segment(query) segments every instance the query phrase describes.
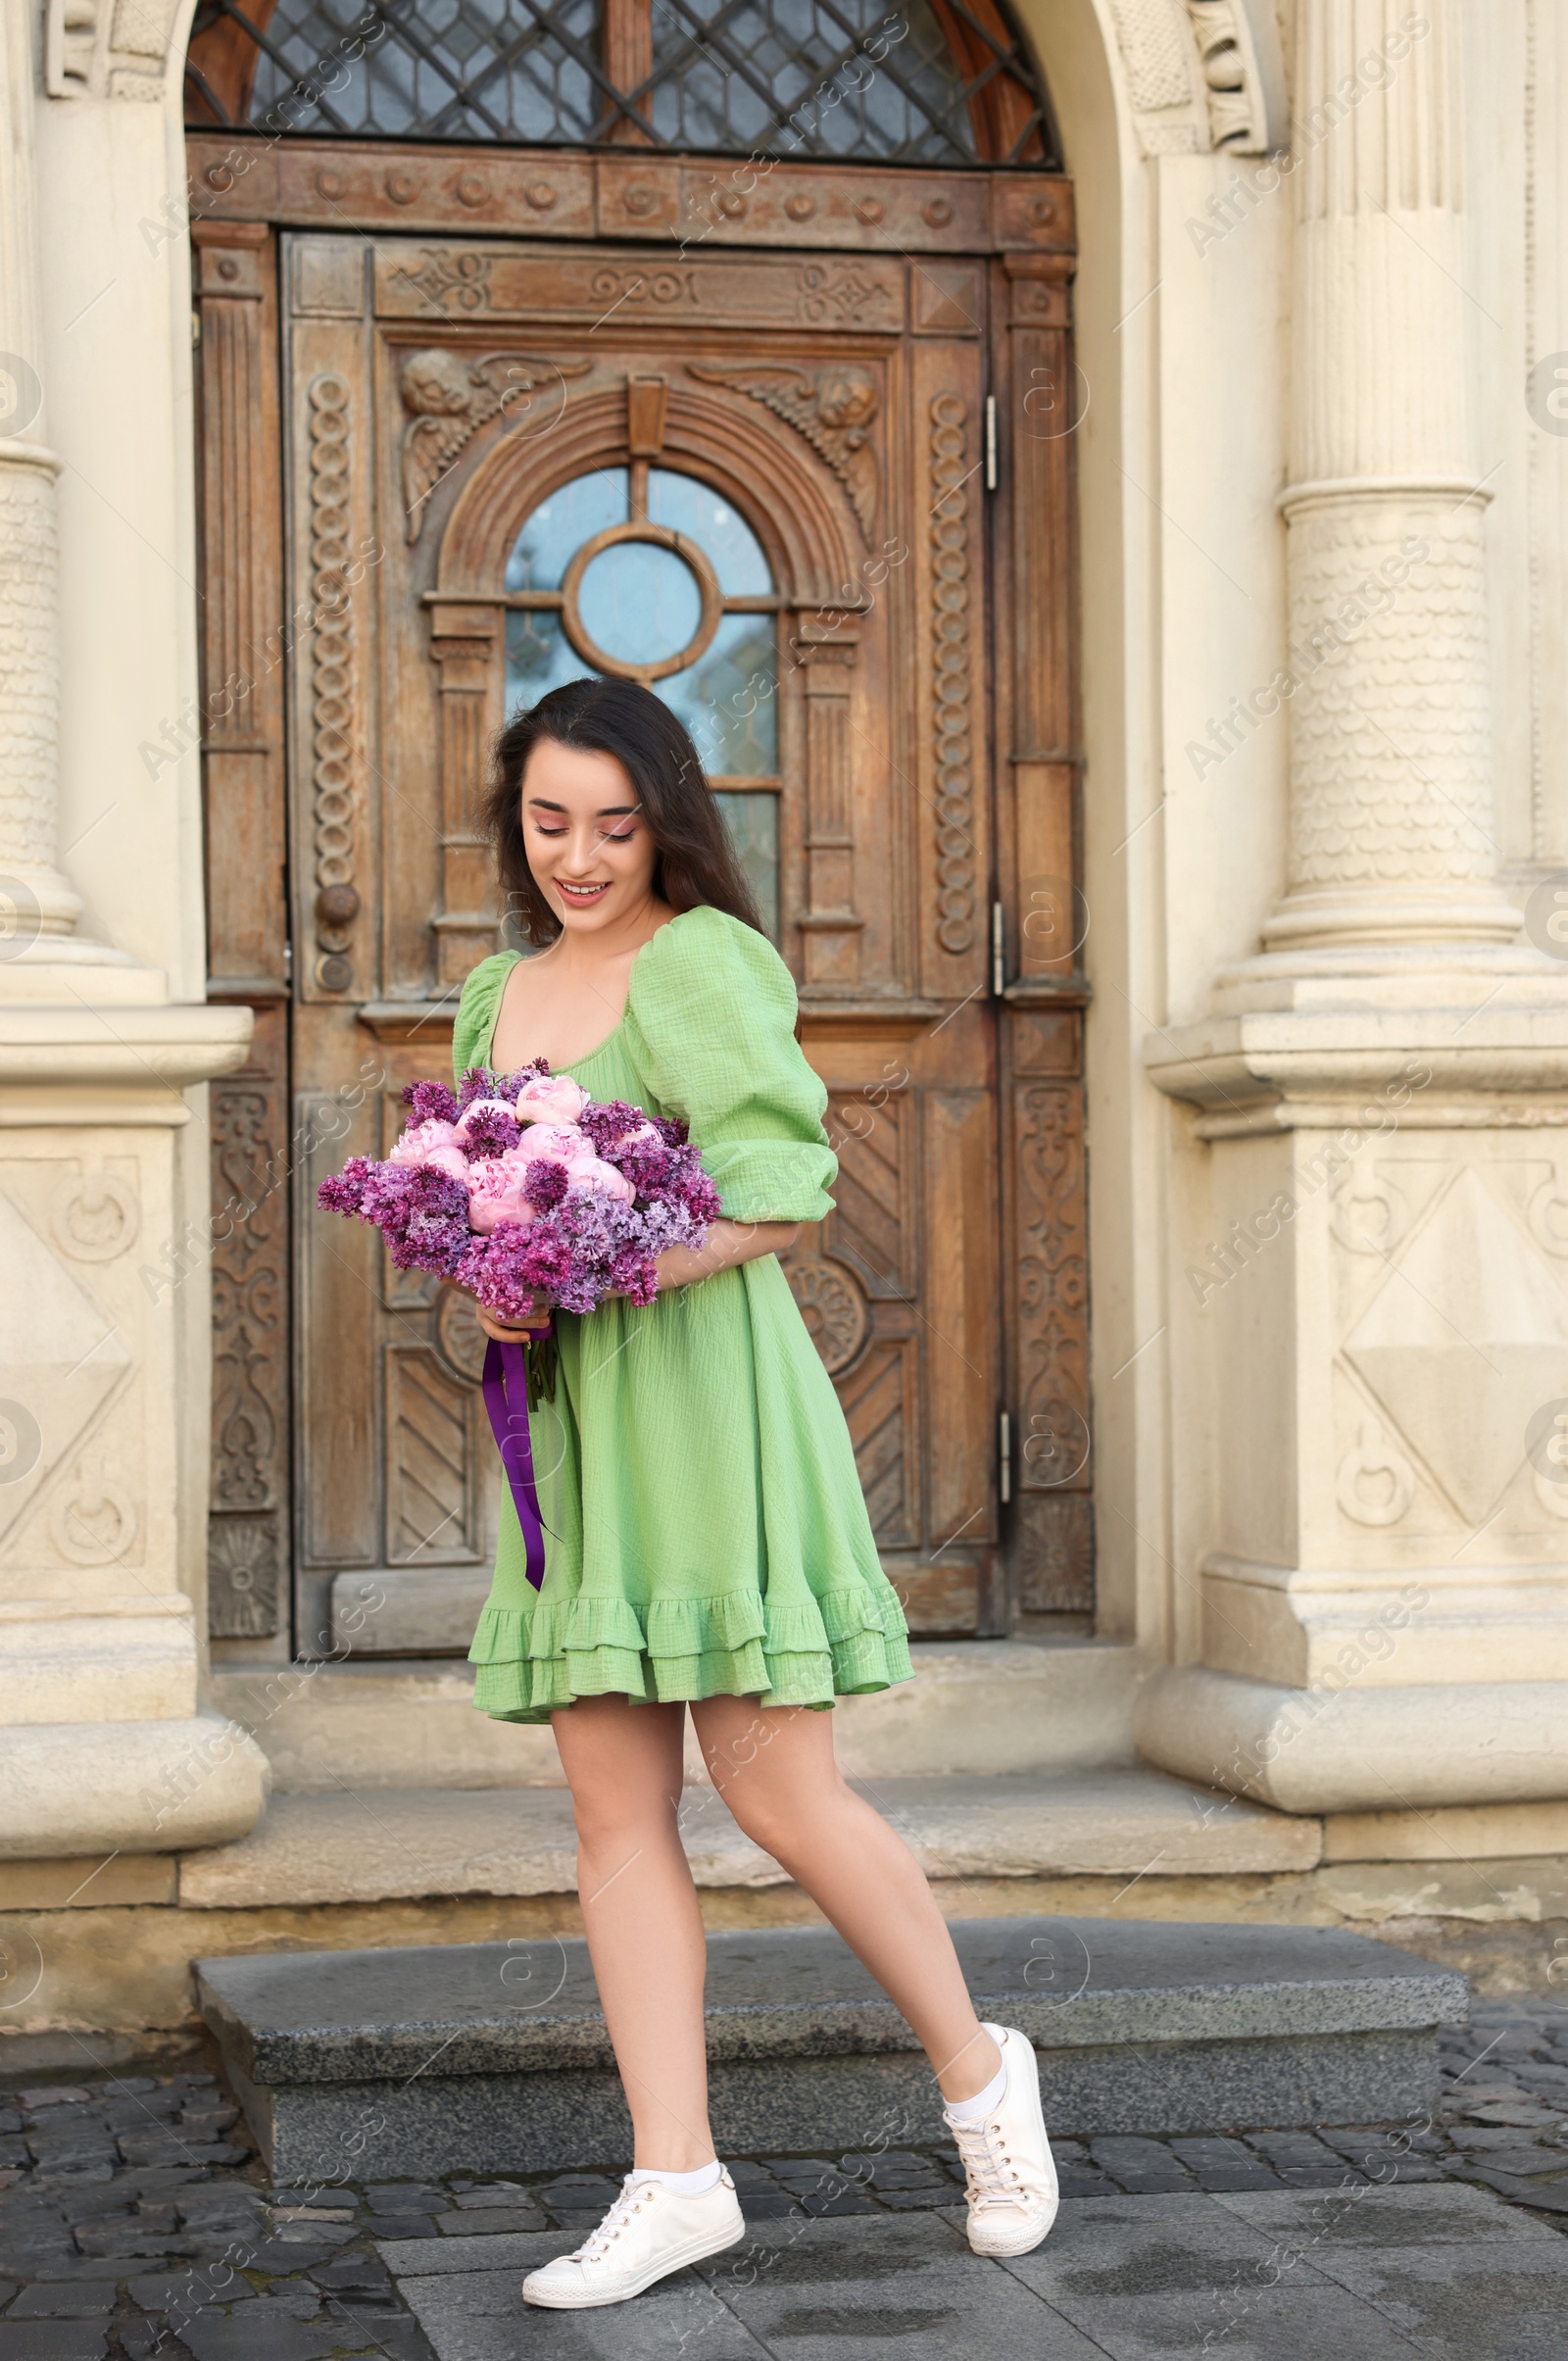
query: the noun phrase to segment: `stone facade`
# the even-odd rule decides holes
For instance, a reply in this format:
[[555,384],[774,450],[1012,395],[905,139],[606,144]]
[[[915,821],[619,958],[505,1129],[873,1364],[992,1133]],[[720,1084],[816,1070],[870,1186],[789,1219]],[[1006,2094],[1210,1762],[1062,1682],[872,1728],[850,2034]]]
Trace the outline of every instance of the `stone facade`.
[[[1568,736],[1560,628],[1568,577],[1568,362],[1562,335],[1568,146],[1568,0],[1467,11],[1451,0],[1025,0],[1077,189],[1082,546],[1094,1337],[1102,1740],[1086,1742],[1072,1665],[1041,1675],[1041,1713],[1073,1697],[1063,1763],[1132,1756],[1293,1813],[1376,1815],[1391,1861],[1433,1807],[1543,1806],[1568,1794]],[[271,1756],[288,1786],[396,1785],[416,1728],[426,1785],[519,1784],[553,1775],[543,1733],[502,1758],[442,1667],[320,1673],[271,1704],[205,1659],[210,1307],[201,1260],[176,1252],[206,1205],[206,1082],[244,1063],[248,1016],[204,1001],[187,227],[178,72],[190,11],[0,0],[0,1855],[42,1863],[184,1851],[239,1839],[263,1814]],[[929,1743],[902,1705],[897,1769],[950,1768],[955,1692],[934,1680]],[[966,1771],[1050,1768],[1050,1735],[1021,1761],[964,1756]]]

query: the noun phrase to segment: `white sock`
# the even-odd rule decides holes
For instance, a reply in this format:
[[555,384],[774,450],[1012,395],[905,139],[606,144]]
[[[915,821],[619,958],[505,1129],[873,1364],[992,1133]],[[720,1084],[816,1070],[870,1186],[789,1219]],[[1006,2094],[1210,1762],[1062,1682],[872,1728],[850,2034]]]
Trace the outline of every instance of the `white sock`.
[[635,2168],[629,2177],[628,2186],[637,2186],[650,2182],[662,2184],[678,2194],[693,2195],[703,2193],[718,2184],[722,2168],[716,2157],[710,2162],[690,2172],[680,2173],[655,2168]]
[[950,2122],[966,2125],[980,2123],[991,2113],[1004,2096],[1009,2080],[1004,2054],[996,2076],[980,2091],[965,2099],[947,2103],[945,2113]]

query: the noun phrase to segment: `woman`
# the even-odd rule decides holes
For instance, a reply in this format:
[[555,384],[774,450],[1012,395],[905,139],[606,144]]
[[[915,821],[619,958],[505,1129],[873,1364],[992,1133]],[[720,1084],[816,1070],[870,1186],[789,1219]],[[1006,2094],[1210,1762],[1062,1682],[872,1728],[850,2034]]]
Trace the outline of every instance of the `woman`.
[[[703,2008],[706,1938],[677,1824],[687,1709],[714,1783],[741,1827],[808,1893],[906,2015],[932,2064],[967,2172],[970,2244],[982,2254],[1021,2254],[1047,2236],[1057,2201],[1033,2051],[1021,2033],[977,2023],[944,1919],[908,1847],[836,1771],[830,1704],[912,1677],[903,1614],[876,1556],[844,1418],[775,1256],[828,1210],[836,1163],[821,1125],[826,1094],[796,1044],[793,981],[765,937],[689,736],[657,696],[625,681],[581,680],[552,692],[501,735],[487,815],[504,888],[537,953],[487,958],[466,980],[455,1028],[455,1066],[513,1070],[541,1057],[600,1102],[618,1098],[687,1122],[723,1207],[702,1252],[667,1250],[651,1307],[613,1300],[586,1318],[559,1314],[557,1394],[531,1419],[548,1555],[540,1593],[526,1582],[521,1532],[506,1490],[496,1581],[473,1643],[477,1706],[500,1719],[552,1723],[572,1798],[579,1845],[578,1890],[596,1980],[635,2129],[634,2170],[598,2232],[523,2282],[528,2302],[566,2309],[613,2303],[744,2237],[742,2213],[708,2128]],[[480,1310],[487,1335],[515,1342],[520,1331]]]

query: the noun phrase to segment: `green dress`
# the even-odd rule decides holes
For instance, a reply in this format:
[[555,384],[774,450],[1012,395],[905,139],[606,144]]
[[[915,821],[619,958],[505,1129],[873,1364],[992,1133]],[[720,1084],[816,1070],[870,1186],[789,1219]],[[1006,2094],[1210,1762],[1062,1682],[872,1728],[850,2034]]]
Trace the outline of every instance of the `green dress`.
[[[912,1677],[903,1611],[877,1557],[843,1413],[776,1258],[770,1254],[664,1295],[643,1309],[615,1298],[588,1316],[559,1313],[557,1396],[531,1414],[531,1438],[546,1543],[546,1575],[537,1595],[526,1579],[523,1542],[509,1489],[503,1487],[496,1578],[472,1644],[476,1706],[497,1719],[539,1723],[579,1697],[617,1694],[646,1702],[755,1695],[764,1706],[821,1705]],[[598,1101],[625,1100],[658,1116],[684,1118],[729,1218],[813,1223],[832,1208],[825,1188],[838,1169],[821,1125],[827,1096],[794,1039],[795,986],[778,955],[757,931],[709,907],[667,921],[634,958],[622,1020],[594,1052],[564,1069]],[[485,959],[466,979],[455,1026],[455,1070],[487,1064],[502,992],[518,955]]]

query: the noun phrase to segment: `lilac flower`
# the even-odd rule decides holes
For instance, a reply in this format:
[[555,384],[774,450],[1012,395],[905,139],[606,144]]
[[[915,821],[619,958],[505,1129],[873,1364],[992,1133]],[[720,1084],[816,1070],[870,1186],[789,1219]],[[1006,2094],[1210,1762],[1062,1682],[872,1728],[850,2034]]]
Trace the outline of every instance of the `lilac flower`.
[[504,1105],[476,1102],[464,1113],[459,1126],[459,1138],[466,1154],[472,1160],[500,1156],[516,1147],[521,1137],[521,1126],[514,1115]]
[[411,1121],[416,1124],[433,1120],[448,1123],[455,1123],[459,1111],[457,1100],[445,1085],[433,1080],[418,1080],[405,1087],[402,1096],[411,1112]]
[[347,1215],[358,1214],[362,1211],[366,1187],[375,1168],[369,1159],[357,1156],[349,1158],[342,1172],[323,1181],[318,1190],[318,1204],[323,1209],[333,1210]]
[[564,1200],[567,1192],[567,1175],[565,1167],[560,1162],[539,1157],[528,1161],[523,1168],[522,1181],[524,1191],[529,1201],[542,1212],[550,1210]]
[[589,1134],[598,1155],[602,1156],[630,1131],[645,1121],[642,1110],[620,1100],[586,1107],[577,1119],[581,1128]]

